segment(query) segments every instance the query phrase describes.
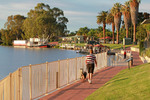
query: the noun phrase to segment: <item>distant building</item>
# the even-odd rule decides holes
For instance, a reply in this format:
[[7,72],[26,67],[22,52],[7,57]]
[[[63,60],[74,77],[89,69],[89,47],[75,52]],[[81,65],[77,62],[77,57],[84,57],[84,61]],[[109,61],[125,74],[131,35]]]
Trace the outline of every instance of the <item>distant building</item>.
[[13,46],[26,46],[27,42],[27,40],[14,40],[13,42]]
[[62,37],[62,41],[65,42],[78,43],[83,43],[84,41],[84,37],[80,35],[76,35],[74,36],[66,37]]

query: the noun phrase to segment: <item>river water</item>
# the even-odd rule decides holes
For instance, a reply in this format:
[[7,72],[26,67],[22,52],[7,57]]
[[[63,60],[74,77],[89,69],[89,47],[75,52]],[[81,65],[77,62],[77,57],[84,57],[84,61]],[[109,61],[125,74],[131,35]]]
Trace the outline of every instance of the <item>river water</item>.
[[45,63],[46,61],[49,62],[55,61],[63,59],[72,58],[78,57],[85,56],[85,55],[78,53],[74,52],[76,51],[70,50],[65,50],[49,48],[20,48],[8,47],[0,46],[0,80],[5,77],[19,68],[23,66],[28,66],[30,64],[36,64]]

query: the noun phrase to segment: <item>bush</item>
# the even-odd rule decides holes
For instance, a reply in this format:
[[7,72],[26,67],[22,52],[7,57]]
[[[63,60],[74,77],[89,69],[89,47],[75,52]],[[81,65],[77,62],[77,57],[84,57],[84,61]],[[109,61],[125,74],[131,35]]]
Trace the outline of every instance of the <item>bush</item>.
[[59,45],[55,45],[57,46],[54,46],[54,48],[59,48]]
[[150,48],[148,48],[144,51],[146,51],[146,56],[150,57]]
[[144,47],[144,42],[142,41],[140,41],[139,47],[140,51],[140,55],[141,55],[143,50],[145,50]]
[[141,56],[145,56],[150,57],[150,48],[146,48],[148,49],[142,51],[141,54]]

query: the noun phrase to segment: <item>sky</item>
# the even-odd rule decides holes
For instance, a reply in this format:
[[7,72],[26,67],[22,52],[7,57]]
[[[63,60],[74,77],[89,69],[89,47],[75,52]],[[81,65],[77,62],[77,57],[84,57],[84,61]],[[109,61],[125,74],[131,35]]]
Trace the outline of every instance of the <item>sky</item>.
[[[0,6],[0,29],[3,28],[4,28],[4,24],[6,23],[8,16],[12,15],[16,15],[19,14],[24,16],[27,17],[27,13],[37,5],[37,3],[43,3],[48,4],[51,8],[55,7],[59,8],[64,11],[64,16],[68,18],[69,21],[67,25],[67,29],[71,32],[77,31],[79,28],[84,27],[92,28],[96,28],[99,26],[96,22],[97,18],[96,17],[100,11],[107,11],[111,9],[115,3],[119,2],[119,3],[123,4],[128,0],[0,0],[1,1]],[[146,12],[150,13],[150,0],[142,0],[140,5],[139,10],[141,12]],[[107,28],[110,28],[110,26],[107,26]]]

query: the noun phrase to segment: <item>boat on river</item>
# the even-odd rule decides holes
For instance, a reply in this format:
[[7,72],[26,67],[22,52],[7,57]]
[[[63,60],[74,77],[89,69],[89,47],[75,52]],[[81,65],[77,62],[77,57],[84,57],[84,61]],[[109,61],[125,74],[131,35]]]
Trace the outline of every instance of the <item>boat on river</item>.
[[14,40],[13,44],[15,48],[16,47],[32,47],[45,48],[49,48],[50,46],[47,42],[46,44],[46,39],[35,38],[31,38],[28,40]]
[[30,38],[28,42],[27,43],[27,47],[34,47],[45,48],[49,48],[50,46],[50,45],[46,43],[46,40],[38,38]]

